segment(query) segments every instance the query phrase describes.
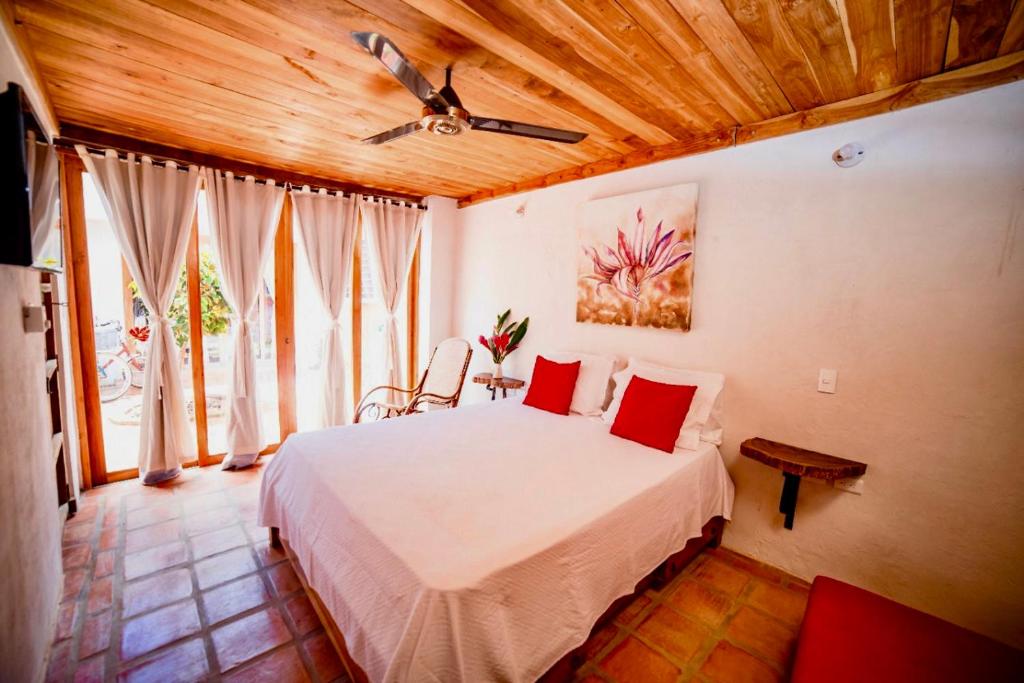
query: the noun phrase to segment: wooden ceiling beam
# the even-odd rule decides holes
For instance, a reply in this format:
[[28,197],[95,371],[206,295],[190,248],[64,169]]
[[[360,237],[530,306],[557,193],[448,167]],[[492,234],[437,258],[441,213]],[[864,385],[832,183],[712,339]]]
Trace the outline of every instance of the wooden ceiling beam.
[[696,137],[689,141],[654,147],[648,150],[589,164],[509,185],[472,193],[457,200],[460,207],[521,192],[635,167],[669,159],[687,156],[845,122],[898,110],[1024,79],[1024,50],[995,59],[876,92],[825,105],[806,111],[796,112],[758,123],[738,126],[734,135],[713,135]]
[[[22,74],[22,87],[34,110],[40,125],[47,136],[52,139],[59,134],[59,123],[54,109],[49,99],[24,28],[18,20],[13,0],[0,0],[0,40],[7,43],[16,63],[16,67]],[[6,89],[6,83],[0,83],[0,87]]]
[[709,50],[748,94],[760,100],[763,107],[769,110],[769,117],[791,112],[794,108],[774,77],[722,3],[703,0],[667,0],[692,29]]
[[538,78],[569,94],[582,103],[650,144],[666,143],[672,140],[671,134],[625,107],[617,101],[613,93],[604,89],[605,82],[595,82],[573,73],[564,65],[551,60],[546,56],[531,49],[477,13],[452,0],[406,0],[406,2],[490,51],[534,74]]
[[1000,43],[998,54],[1001,56],[1015,52],[1020,50],[1024,50],[1024,2],[1018,0],[1015,4],[1006,29]]
[[894,16],[896,36],[897,82],[904,83],[919,79],[942,71],[950,23],[952,0],[894,0]]
[[952,15],[948,41],[946,49],[945,69],[952,69],[968,65],[991,58],[997,55],[1001,41],[1010,19],[1014,0],[953,0]]
[[324,177],[304,174],[273,167],[265,166],[145,141],[70,124],[63,124],[58,144],[65,146],[81,144],[94,149],[112,149],[116,151],[149,156],[155,159],[173,161],[177,163],[210,167],[241,176],[252,176],[262,179],[272,179],[279,183],[290,183],[296,186],[307,185],[318,188],[385,197],[420,203],[425,198],[418,195],[399,193]]

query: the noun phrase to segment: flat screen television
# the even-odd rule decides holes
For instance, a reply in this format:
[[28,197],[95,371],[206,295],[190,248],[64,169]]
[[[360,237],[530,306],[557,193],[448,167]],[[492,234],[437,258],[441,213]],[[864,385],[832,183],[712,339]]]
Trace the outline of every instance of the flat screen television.
[[19,85],[9,82],[5,91],[0,94],[0,204],[5,210],[7,224],[0,232],[0,263],[34,268],[55,272],[63,271],[63,243],[60,223],[58,162],[54,148],[48,141]]

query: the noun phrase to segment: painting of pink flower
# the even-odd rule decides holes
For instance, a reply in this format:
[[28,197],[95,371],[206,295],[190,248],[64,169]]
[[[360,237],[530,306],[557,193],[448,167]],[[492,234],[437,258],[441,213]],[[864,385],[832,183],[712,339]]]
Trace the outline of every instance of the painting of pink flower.
[[587,202],[580,231],[581,252],[578,261],[577,299],[577,321],[584,322],[668,328],[689,330],[693,266],[696,205],[696,184],[682,186]]

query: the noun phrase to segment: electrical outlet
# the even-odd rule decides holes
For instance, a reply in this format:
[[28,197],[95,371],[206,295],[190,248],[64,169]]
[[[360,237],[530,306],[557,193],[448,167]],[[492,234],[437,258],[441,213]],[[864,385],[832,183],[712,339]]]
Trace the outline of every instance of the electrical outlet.
[[836,393],[837,375],[837,370],[833,369],[820,369],[817,391],[823,393],[828,393],[832,394]]
[[833,487],[840,490],[859,495],[863,494],[864,488],[864,477],[852,477],[833,480]]

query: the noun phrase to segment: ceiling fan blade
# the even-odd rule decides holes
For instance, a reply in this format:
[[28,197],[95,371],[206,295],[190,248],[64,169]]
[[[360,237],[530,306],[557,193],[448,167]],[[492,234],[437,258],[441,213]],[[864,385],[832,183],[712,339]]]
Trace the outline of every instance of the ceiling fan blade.
[[471,116],[469,120],[472,128],[478,130],[546,140],[556,142],[575,144],[587,137],[586,133],[576,132],[524,123],[484,117]]
[[421,121],[414,121],[409,123],[361,140],[361,144],[379,145],[417,132],[422,129]]
[[442,113],[446,111],[449,104],[420,72],[411,64],[394,43],[381,34],[373,32],[352,32],[350,37],[379,61],[410,91],[425,105],[436,112]]

